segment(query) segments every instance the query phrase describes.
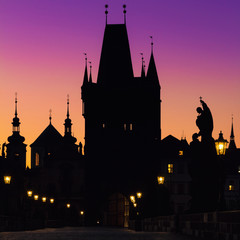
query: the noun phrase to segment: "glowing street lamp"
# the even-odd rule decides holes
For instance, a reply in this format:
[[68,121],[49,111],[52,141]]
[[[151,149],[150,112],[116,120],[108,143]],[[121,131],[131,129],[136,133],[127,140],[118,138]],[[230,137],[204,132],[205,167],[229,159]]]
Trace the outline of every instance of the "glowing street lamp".
[[70,208],[71,204],[70,206],[70,203],[67,203],[66,207],[67,205],[67,208]]
[[47,198],[46,197],[42,197],[42,202],[46,202]]
[[80,211],[80,215],[84,215],[84,211]]
[[33,192],[30,190],[29,191],[28,189],[27,194],[29,198],[32,197]]
[[39,197],[38,195],[34,195],[34,200],[37,201]]
[[7,175],[8,176],[4,176],[4,183],[6,184],[10,184],[11,182],[11,176]]
[[217,153],[217,155],[225,155],[226,150],[228,141],[227,140],[223,138],[223,134],[222,131],[220,131],[219,136],[220,137],[216,140],[215,141],[215,145]]
[[158,176],[157,178],[158,184],[164,184],[164,182],[165,178],[162,176]]
[[136,194],[138,199],[139,197],[139,200],[142,196],[142,193],[140,192],[137,192]]
[[135,196],[131,195],[130,198],[131,202],[134,203],[135,203],[136,199],[135,201]]
[[54,199],[52,197],[50,200],[51,205],[52,204],[54,203]]

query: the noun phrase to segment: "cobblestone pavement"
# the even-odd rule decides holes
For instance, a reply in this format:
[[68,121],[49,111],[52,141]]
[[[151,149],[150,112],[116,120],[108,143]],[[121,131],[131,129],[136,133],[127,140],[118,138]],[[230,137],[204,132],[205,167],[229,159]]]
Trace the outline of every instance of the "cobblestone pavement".
[[187,237],[172,233],[158,232],[150,233],[152,232],[137,232],[129,230],[124,229],[102,228],[76,228],[67,227],[63,228],[50,228],[32,231],[12,232],[0,232],[0,240],[195,240],[196,238]]
[[51,228],[31,231],[13,232],[0,232],[0,240],[194,240],[197,238],[192,238],[172,233],[158,232],[150,233],[152,232],[137,232],[129,230],[124,229],[98,228],[76,228],[67,227],[63,228]]

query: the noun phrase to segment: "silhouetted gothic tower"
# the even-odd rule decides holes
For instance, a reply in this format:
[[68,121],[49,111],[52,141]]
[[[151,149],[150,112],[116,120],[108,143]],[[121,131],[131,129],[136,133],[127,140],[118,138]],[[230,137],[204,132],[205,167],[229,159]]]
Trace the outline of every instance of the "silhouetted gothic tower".
[[9,163],[10,164],[16,168],[23,170],[26,168],[26,144],[24,144],[25,139],[24,137],[20,135],[20,121],[18,117],[16,116],[18,115],[17,110],[17,97],[16,95],[15,102],[15,116],[13,119],[12,126],[13,124],[13,132],[12,136],[8,137],[8,142],[10,142],[6,145],[7,149],[7,159]]
[[[107,24],[106,22],[97,81],[92,83],[92,75],[88,79],[87,58],[85,60],[85,70],[82,88],[83,114],[85,121],[85,153],[94,168],[101,172],[102,177],[110,178],[114,183],[114,179],[120,177],[119,182],[125,176],[124,182],[129,182],[129,178],[133,170],[139,170],[139,173],[147,169],[151,162],[149,156],[155,143],[161,141],[160,112],[161,105],[160,94],[160,86],[153,53],[153,42],[152,44],[151,55],[146,77],[143,63],[141,77],[134,77],[126,24]],[[136,182],[138,180],[133,176]]]

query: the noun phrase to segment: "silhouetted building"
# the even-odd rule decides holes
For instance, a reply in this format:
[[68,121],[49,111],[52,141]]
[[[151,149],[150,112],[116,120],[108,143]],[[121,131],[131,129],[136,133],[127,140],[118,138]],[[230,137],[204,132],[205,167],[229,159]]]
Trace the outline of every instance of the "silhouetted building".
[[120,192],[126,196],[132,189],[142,189],[145,184],[146,179],[153,174],[156,158],[154,149],[161,139],[160,112],[161,107],[160,92],[160,86],[155,63],[152,44],[151,55],[146,77],[144,71],[144,65],[142,72],[141,77],[134,77],[131,56],[128,38],[126,24],[123,24],[106,24],[97,79],[96,83],[92,81],[91,71],[89,78],[87,68],[87,58],[82,88],[83,115],[85,119],[85,134],[86,174],[87,187],[89,195],[88,200],[89,205],[88,212],[92,211],[91,219],[96,223],[98,219],[102,220],[106,207],[106,200],[111,194]]
[[160,182],[159,184],[164,186],[168,189],[169,195],[170,208],[168,213],[176,213],[180,214],[190,209],[191,191],[191,178],[188,170],[190,158],[189,151],[189,145],[185,139],[180,140],[171,135],[169,135],[161,141],[161,145],[160,149],[161,153],[159,177],[162,177],[162,183]]
[[[31,170],[28,170],[29,179],[27,184],[28,188],[32,190],[34,194],[39,194],[40,198],[44,196],[48,198],[48,202],[50,198],[55,199],[54,204],[55,210],[49,218],[61,220],[64,225],[77,225],[82,224],[82,217],[81,213],[84,209],[84,196],[85,192],[84,183],[84,157],[82,153],[81,143],[76,145],[77,138],[73,137],[71,129],[72,123],[69,117],[69,99],[67,105],[67,117],[64,124],[65,132],[63,137],[54,127],[51,122],[51,115],[49,125],[31,145],[32,166]],[[67,203],[70,206],[68,210]],[[35,209],[36,212],[39,209]]]

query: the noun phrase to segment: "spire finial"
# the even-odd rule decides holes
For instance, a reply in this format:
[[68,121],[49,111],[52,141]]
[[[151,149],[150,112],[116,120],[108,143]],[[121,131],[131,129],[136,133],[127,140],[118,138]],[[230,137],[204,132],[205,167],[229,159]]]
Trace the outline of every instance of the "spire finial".
[[90,72],[89,79],[89,83],[92,83],[92,63],[93,62],[89,61],[90,67]]
[[151,53],[153,53],[153,36],[150,36],[151,42]]
[[106,20],[106,24],[107,26],[107,21],[108,9],[107,11],[108,7],[108,4],[106,4],[105,7],[106,11],[105,9]]
[[124,24],[126,24],[126,4],[124,4],[123,7],[124,11],[123,9],[124,17]]
[[85,66],[87,66],[87,53],[83,53],[85,56]]
[[86,85],[88,83],[88,79],[87,64],[87,53],[83,53],[85,56],[85,70],[84,74],[83,85]]
[[49,117],[50,123],[51,125],[52,115],[52,109],[50,109],[49,112]]
[[15,94],[15,116],[16,118],[18,114],[17,113],[17,91]]
[[69,118],[69,93],[67,96],[67,118]]

